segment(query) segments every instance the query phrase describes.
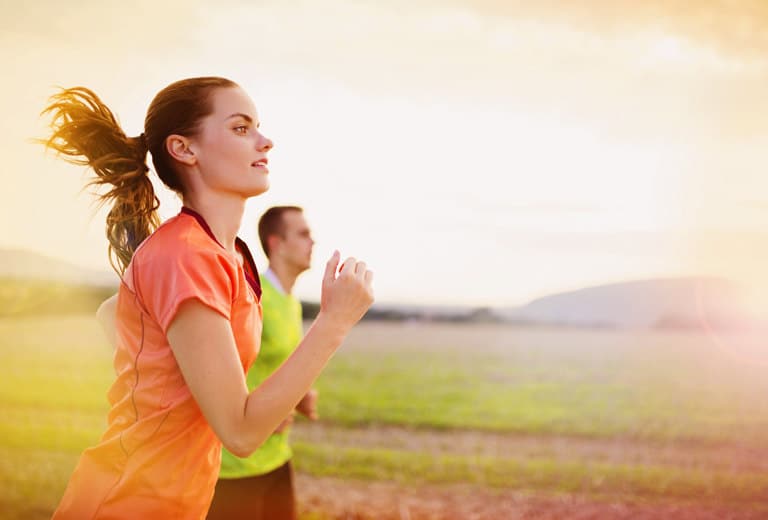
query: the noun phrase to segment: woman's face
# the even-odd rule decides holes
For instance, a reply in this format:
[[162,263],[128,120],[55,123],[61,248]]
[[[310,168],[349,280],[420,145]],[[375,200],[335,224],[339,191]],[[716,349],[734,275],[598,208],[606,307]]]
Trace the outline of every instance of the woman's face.
[[190,140],[189,148],[194,152],[199,172],[199,180],[209,189],[222,193],[237,195],[245,198],[261,194],[269,188],[267,153],[273,146],[272,141],[260,133],[258,114],[252,100],[240,87],[217,88],[211,93],[212,113],[200,122],[198,134]]

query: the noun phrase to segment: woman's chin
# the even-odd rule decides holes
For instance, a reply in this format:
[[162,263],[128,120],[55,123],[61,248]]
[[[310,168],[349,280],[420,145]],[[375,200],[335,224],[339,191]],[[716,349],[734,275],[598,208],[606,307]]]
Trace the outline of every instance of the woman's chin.
[[252,187],[249,191],[247,197],[254,197],[262,194],[268,191],[270,186],[268,181],[260,185]]

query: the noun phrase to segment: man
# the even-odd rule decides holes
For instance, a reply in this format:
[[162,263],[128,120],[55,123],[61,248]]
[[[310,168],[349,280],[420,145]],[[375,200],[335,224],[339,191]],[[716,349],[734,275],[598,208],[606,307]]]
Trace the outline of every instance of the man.
[[[262,289],[263,328],[260,353],[247,375],[248,388],[252,389],[266,379],[293,351],[303,337],[301,304],[291,293],[298,276],[309,268],[314,241],[301,208],[293,206],[279,206],[268,209],[259,220],[258,228],[260,241],[270,266],[260,277]],[[208,520],[264,519],[275,520],[294,520],[296,515],[291,459],[292,453],[288,440],[289,427],[293,420],[292,414],[281,425],[269,439],[251,456],[241,459],[223,449],[221,470],[214,497],[208,515]],[[317,392],[313,388],[297,405],[296,410],[312,420],[317,420]]]

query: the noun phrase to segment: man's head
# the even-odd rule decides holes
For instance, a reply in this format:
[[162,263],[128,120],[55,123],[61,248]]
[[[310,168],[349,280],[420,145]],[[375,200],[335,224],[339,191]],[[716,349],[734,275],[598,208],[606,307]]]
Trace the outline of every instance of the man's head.
[[310,267],[312,250],[314,243],[310,229],[304,217],[302,208],[294,206],[277,206],[268,209],[259,220],[258,229],[260,241],[263,249],[271,264],[278,263],[295,271],[297,274],[306,270]]

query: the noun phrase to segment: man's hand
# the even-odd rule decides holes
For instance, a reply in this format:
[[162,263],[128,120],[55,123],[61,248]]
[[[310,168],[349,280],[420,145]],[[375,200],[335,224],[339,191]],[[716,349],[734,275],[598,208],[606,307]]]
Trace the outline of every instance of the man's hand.
[[318,391],[315,389],[310,389],[301,400],[296,407],[296,411],[304,415],[311,420],[317,420],[319,417],[317,410]]

